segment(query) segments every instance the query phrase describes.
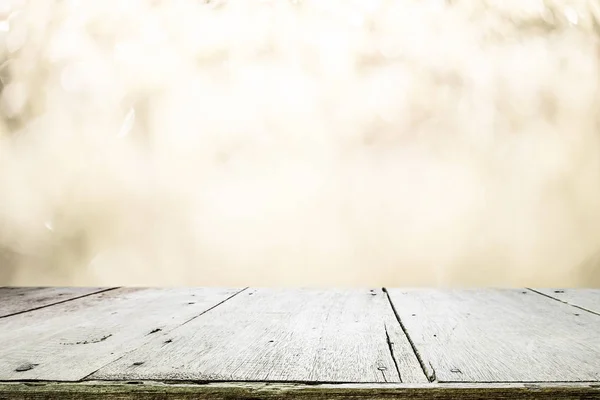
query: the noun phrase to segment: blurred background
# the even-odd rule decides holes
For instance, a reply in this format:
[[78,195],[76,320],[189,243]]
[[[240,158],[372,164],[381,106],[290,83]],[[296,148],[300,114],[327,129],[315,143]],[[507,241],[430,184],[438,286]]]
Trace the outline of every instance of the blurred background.
[[600,2],[577,0],[229,0],[0,0],[0,285],[30,285],[409,286],[600,286],[600,118],[599,111]]

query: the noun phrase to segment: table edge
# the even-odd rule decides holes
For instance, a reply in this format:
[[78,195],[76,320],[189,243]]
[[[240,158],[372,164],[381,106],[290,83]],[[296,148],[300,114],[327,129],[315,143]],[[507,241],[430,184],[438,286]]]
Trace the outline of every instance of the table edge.
[[378,384],[306,384],[263,382],[213,382],[209,383],[142,381],[102,381],[64,382],[25,382],[21,381],[7,382],[0,382],[0,400],[7,400],[28,398],[35,399],[90,399],[115,397],[121,399],[171,399],[252,400],[267,399],[306,400],[349,398],[368,399],[379,398],[420,400],[421,399],[474,399],[478,398],[495,399],[600,399],[600,382],[552,382],[518,383],[468,383]]

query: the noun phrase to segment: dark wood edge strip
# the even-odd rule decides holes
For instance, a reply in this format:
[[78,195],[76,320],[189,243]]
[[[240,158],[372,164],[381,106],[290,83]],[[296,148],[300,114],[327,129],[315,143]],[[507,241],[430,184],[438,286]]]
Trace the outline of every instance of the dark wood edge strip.
[[184,400],[269,400],[282,399],[291,400],[370,399],[451,400],[466,399],[531,400],[536,399],[559,400],[576,399],[583,400],[600,399],[600,382],[592,383],[549,383],[527,384],[523,383],[453,384],[434,383],[424,384],[334,384],[311,385],[263,383],[227,383],[195,384],[148,382],[94,382],[76,383],[38,382],[34,383],[16,382],[14,383],[0,383],[0,400],[31,399],[37,400],[88,399],[151,400],[163,399]]
[[37,310],[54,306],[60,304],[72,301],[94,295],[113,290],[118,289],[118,287],[107,288],[99,289],[93,292],[83,294],[78,296],[66,298],[63,300],[58,301],[47,304],[41,306],[29,308],[29,309],[3,315],[0,315],[0,319],[5,318]]

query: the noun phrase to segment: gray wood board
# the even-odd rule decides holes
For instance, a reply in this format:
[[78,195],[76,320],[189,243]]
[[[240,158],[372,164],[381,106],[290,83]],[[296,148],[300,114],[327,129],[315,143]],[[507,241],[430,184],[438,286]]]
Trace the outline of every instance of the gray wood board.
[[387,298],[381,290],[322,290],[300,289],[293,290],[255,289],[245,292],[199,318],[166,334],[155,337],[148,343],[92,375],[89,379],[112,380],[134,379],[149,380],[265,381],[308,382],[426,382],[426,378],[410,345],[395,317]]
[[598,314],[600,314],[600,289],[541,289],[535,288],[534,290],[548,296],[576,307]]
[[435,376],[439,382],[565,382],[600,381],[600,316],[586,312],[525,289],[453,290],[418,289],[390,289],[388,293],[406,331],[430,376]]
[[346,399],[365,400],[459,400],[481,400],[593,400],[600,398],[600,386],[588,384],[494,384],[439,384],[435,383],[419,384],[391,384],[313,385],[246,383],[206,384],[166,384],[155,382],[140,382],[133,384],[110,382],[87,382],[75,384],[46,383],[38,384],[0,383],[0,400],[30,399],[37,400],[89,400],[117,399],[122,400],[219,400],[245,399],[282,400],[342,400]]
[[80,297],[106,290],[105,288],[67,287],[2,287],[0,290],[0,318],[19,313],[28,311],[79,298]]
[[151,340],[154,335],[166,333],[203,313],[239,292],[241,289],[161,289],[121,288],[63,303],[31,312],[0,319],[0,372],[0,380],[45,380],[68,381],[80,380],[107,364]]

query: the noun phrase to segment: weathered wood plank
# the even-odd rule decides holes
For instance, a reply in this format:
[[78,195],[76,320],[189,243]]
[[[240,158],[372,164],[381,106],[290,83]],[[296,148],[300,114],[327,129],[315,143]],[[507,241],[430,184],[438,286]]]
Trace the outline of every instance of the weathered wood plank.
[[536,287],[535,291],[571,305],[600,315],[600,289],[537,289]]
[[0,318],[28,311],[79,298],[90,294],[102,292],[109,289],[105,288],[65,287],[67,288],[49,287],[2,287],[0,290]]
[[31,312],[0,319],[0,380],[48,380],[67,381],[80,380],[98,369],[151,340],[153,336],[168,332],[238,293],[240,289],[144,289],[125,288],[101,293]]
[[196,380],[239,381],[334,382],[401,382],[426,382],[425,377],[409,344],[394,316],[385,294],[380,290],[289,290],[262,289],[247,291],[207,314],[159,338],[155,338],[140,348],[93,374],[89,379]]
[[35,400],[101,400],[108,399],[131,400],[234,400],[343,400],[348,399],[409,400],[480,400],[594,400],[600,398],[600,389],[599,385],[581,384],[546,384],[542,385],[500,384],[471,385],[467,384],[440,384],[432,383],[416,385],[406,384],[385,384],[373,385],[365,384],[343,385],[291,385],[255,383],[236,383],[199,385],[185,384],[164,384],[153,382],[147,382],[134,385],[121,383],[95,382],[93,383],[69,384],[50,383],[41,385],[11,384],[0,384],[0,400],[30,399]]
[[600,316],[577,310],[572,307],[528,290],[499,289],[495,290],[450,290],[416,289],[412,290],[390,289],[388,292],[400,319],[430,375],[434,375],[441,382],[550,382],[599,381],[600,374]]

